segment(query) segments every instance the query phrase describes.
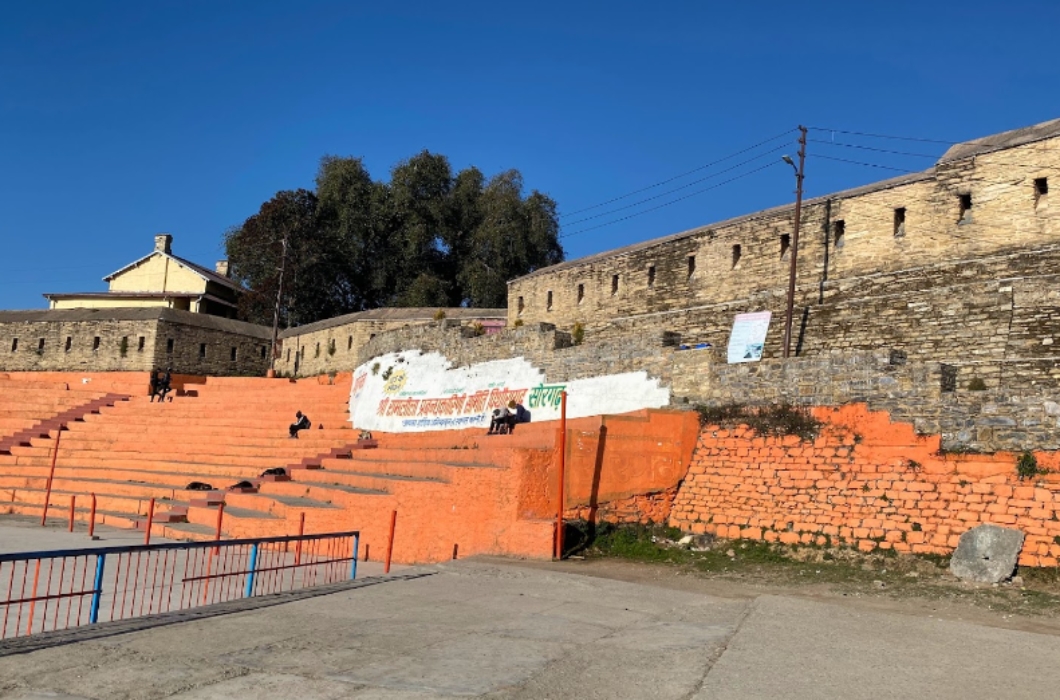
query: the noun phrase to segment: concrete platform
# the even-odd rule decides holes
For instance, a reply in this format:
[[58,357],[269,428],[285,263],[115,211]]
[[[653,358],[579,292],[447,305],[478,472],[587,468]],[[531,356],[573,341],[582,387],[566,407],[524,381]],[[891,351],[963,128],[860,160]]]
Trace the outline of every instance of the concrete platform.
[[394,579],[260,609],[252,609],[0,657],[0,698],[300,698],[416,699],[448,697],[519,698],[660,698],[733,699],[766,698],[1053,698],[1060,683],[1060,637],[776,596],[733,599],[487,561],[468,560],[422,569],[423,577]]

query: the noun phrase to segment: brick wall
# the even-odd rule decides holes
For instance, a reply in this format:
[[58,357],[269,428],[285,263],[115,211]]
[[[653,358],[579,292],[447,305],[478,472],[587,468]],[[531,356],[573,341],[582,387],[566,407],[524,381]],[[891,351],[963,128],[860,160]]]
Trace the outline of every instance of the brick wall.
[[[939,454],[939,437],[917,435],[910,424],[892,423],[886,413],[868,411],[864,406],[848,406],[840,409],[818,408],[813,413],[827,424],[819,437],[811,443],[794,438],[758,437],[745,428],[726,430],[710,425],[703,430],[687,475],[675,498],[670,523],[687,531],[774,542],[854,546],[863,551],[890,550],[901,552],[948,554],[956,547],[960,534],[981,523],[992,523],[1022,529],[1027,538],[1018,562],[1026,566],[1056,566],[1060,558],[1060,476],[1054,472],[1021,482],[1017,477],[1014,453],[976,454]],[[1038,452],[1039,466],[1055,471],[1060,462],[1060,452]]]

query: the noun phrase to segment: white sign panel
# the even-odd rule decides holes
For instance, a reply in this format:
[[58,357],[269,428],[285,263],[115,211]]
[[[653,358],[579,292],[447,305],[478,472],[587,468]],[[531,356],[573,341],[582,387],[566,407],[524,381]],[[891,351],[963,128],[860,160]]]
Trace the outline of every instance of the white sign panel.
[[739,314],[735,318],[727,350],[727,363],[755,362],[761,360],[765,341],[771,317],[771,311],[753,313]]
[[355,370],[350,402],[351,420],[356,428],[393,432],[409,432],[476,427],[488,428],[492,411],[513,401],[530,411],[532,423],[559,419],[561,391],[568,393],[567,415],[571,418],[608,414],[617,414],[669,405],[670,391],[642,372],[609,375],[561,383],[549,382],[541,371],[521,357],[453,368],[442,354],[411,351],[376,357]]

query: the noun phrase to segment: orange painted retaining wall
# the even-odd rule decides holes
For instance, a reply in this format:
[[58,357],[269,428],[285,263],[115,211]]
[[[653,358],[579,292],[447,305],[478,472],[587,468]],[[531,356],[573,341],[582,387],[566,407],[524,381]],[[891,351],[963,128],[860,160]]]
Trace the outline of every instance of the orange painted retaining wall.
[[1057,566],[1060,552],[1060,453],[1035,453],[1040,467],[1052,472],[1021,483],[1016,475],[1017,454],[939,454],[939,436],[917,436],[910,424],[890,422],[887,412],[871,412],[862,404],[836,408],[815,408],[812,413],[826,424],[814,442],[804,442],[795,437],[759,437],[746,428],[727,430],[709,426],[703,429],[687,477],[678,491],[669,523],[693,533],[711,533],[721,537],[824,545],[830,542],[853,546],[863,551],[890,550],[901,552],[947,554],[956,548],[960,534],[980,524],[989,523],[1021,529],[1027,537],[1018,562],[1024,566]]

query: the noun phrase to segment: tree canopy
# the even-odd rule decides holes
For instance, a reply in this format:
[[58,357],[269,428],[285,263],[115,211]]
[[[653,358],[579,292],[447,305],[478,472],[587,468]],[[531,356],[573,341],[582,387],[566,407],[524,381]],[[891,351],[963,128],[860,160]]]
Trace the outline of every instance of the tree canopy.
[[280,191],[242,224],[224,234],[231,274],[250,290],[241,300],[240,318],[271,326],[278,290],[284,238],[288,239],[280,313],[281,326],[300,325],[342,314],[385,306],[504,307],[508,280],[563,260],[555,201],[536,190],[525,196],[522,175],[511,169],[489,178],[472,166],[454,174],[447,157],[424,151],[393,167],[389,182],[374,181],[359,158],[327,156],[320,161],[315,190]]

